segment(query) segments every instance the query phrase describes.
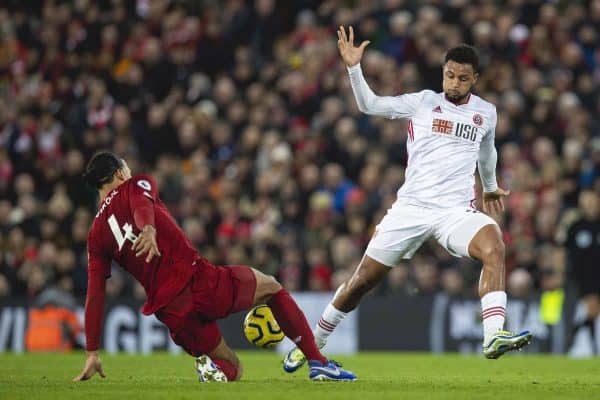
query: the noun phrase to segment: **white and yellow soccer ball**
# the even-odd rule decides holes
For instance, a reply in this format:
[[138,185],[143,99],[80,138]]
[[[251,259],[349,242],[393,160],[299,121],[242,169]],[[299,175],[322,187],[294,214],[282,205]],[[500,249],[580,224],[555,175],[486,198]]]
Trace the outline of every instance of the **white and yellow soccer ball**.
[[266,348],[272,347],[283,340],[285,336],[274,317],[270,308],[265,305],[259,305],[250,310],[244,319],[243,328],[245,336],[249,342],[259,347]]

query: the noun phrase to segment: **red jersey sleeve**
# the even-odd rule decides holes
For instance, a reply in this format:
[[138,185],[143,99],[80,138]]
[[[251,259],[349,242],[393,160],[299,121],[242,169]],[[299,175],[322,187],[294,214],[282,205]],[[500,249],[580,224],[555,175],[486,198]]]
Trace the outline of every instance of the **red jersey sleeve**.
[[111,260],[94,249],[94,245],[88,238],[88,283],[85,307],[85,322],[86,350],[91,351],[97,350],[100,346],[100,334],[102,326],[105,298],[105,286],[106,280],[110,275]]
[[157,186],[156,183],[152,177],[148,175],[139,175],[132,178],[130,193],[129,198],[130,206],[135,224],[138,230],[142,230],[144,226],[149,225],[155,226],[154,209],[154,204],[157,200],[158,196]]

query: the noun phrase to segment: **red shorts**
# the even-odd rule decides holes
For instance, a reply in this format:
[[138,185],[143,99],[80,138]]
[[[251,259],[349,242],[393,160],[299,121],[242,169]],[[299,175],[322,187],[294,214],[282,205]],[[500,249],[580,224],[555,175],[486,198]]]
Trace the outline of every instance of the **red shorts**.
[[207,263],[199,263],[198,270],[188,284],[176,298],[155,313],[156,317],[168,327],[173,341],[193,356],[209,353],[217,347],[222,337],[216,321],[233,313],[247,309],[253,305],[256,288],[256,278],[251,268],[244,266],[217,266]]

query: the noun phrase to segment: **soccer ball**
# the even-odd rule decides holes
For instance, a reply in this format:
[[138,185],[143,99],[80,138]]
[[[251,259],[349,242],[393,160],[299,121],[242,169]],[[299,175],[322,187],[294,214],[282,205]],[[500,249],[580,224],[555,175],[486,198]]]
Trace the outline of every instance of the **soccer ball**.
[[249,342],[259,347],[267,348],[272,347],[283,340],[285,336],[274,317],[270,308],[265,305],[259,305],[248,312],[244,320],[243,327],[245,336]]

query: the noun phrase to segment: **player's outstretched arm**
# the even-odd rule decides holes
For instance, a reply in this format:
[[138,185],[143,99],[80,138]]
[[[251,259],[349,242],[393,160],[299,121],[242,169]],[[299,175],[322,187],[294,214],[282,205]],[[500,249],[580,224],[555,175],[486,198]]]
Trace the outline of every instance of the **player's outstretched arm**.
[[77,381],[82,381],[87,380],[97,373],[104,378],[105,376],[98,353],[100,345],[100,334],[102,326],[102,320],[104,312],[105,290],[106,277],[109,273],[111,264],[110,259],[101,256],[95,249],[95,244],[88,239],[88,283],[85,307],[85,327],[87,358],[83,370],[72,380]]
[[347,36],[345,27],[341,26],[337,32],[338,38],[338,46],[340,54],[347,68],[350,78],[352,88],[357,104],[359,110],[365,114],[381,116],[388,118],[403,118],[412,116],[420,100],[420,94],[403,95],[394,97],[388,96],[377,96],[368,85],[364,77],[360,64],[365,48],[370,42],[365,40],[358,46],[354,46],[354,32],[352,27],[349,27],[349,32]]
[[97,373],[103,378],[107,377],[106,376],[103,371],[101,361],[98,355],[98,351],[88,351],[86,361],[83,369],[81,373],[74,378],[73,381],[84,381],[89,379]]

